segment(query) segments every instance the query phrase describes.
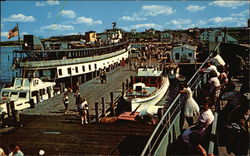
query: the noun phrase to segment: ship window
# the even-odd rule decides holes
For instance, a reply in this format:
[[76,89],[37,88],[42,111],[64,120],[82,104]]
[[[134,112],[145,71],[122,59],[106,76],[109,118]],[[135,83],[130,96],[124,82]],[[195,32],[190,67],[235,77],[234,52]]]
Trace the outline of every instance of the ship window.
[[14,95],[15,96],[19,94],[16,92],[11,92],[10,98],[11,97]]
[[94,64],[95,69],[97,69],[97,64]]
[[31,94],[32,97],[37,95],[37,91],[33,91]]
[[78,73],[78,67],[75,67],[75,72]]
[[91,72],[91,65],[89,65],[89,69]]
[[188,56],[191,57],[192,57],[192,53],[188,53]]
[[67,68],[69,76],[70,74],[71,76],[71,68]]
[[82,66],[82,71],[85,72],[85,66]]
[[10,92],[2,92],[2,97],[8,97],[9,93]]
[[58,71],[59,75],[62,75],[62,69],[59,69]]
[[39,92],[40,90],[40,95],[44,95],[45,93],[45,89],[40,89]]
[[175,55],[176,60],[179,60],[180,55],[181,54],[177,53]]
[[20,92],[19,94],[19,98],[26,98],[26,92]]

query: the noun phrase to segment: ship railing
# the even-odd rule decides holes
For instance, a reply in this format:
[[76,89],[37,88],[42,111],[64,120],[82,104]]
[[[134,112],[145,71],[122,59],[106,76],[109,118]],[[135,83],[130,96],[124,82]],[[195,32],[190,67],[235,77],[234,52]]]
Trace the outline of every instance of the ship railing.
[[[179,93],[177,96],[165,112],[163,116],[159,122],[157,126],[151,135],[148,141],[141,154],[141,156],[151,155],[155,155],[154,154],[162,140],[168,130],[174,126],[174,122],[173,122],[176,118],[176,117],[180,115],[181,111],[181,96]],[[188,82],[188,86],[195,92],[194,96],[198,95],[197,94],[197,90],[201,88],[202,87],[202,83],[205,84],[208,80],[208,73],[201,74],[200,71],[211,58],[212,56],[212,52],[199,68],[191,78]],[[218,50],[220,43],[218,43],[214,50]],[[213,149],[213,147],[210,147],[210,153]]]
[[72,64],[83,63],[91,61],[97,61],[105,59],[111,57],[115,57],[113,56],[119,55],[125,52],[125,50],[124,49],[116,52],[103,55],[99,56],[94,56],[79,58],[72,58],[61,60],[63,59],[57,60],[45,60],[25,62],[20,62],[20,66],[23,67],[35,68],[36,67],[47,67],[52,66],[65,65]]

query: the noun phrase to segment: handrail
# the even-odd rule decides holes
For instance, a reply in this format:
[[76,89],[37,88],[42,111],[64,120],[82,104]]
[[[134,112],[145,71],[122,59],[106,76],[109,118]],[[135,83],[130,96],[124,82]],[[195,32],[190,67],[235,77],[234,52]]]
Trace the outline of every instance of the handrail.
[[[166,127],[166,125],[164,123],[165,120],[167,120],[168,114],[171,113],[173,113],[169,111],[173,108],[172,107],[176,106],[177,100],[180,100],[180,94],[178,94],[176,98],[174,100],[170,105],[164,114],[162,118],[151,135],[141,154],[141,156],[150,155],[154,146],[150,146],[153,145],[155,145],[157,141],[159,141],[157,138],[153,143],[153,139],[154,139],[157,132],[162,131],[160,130]],[[188,82],[188,85],[192,85],[191,84],[193,80],[197,80],[196,76],[198,75],[198,79],[199,77],[199,72],[200,70],[211,57],[212,56],[212,52],[199,68]],[[216,47],[213,49],[215,50],[219,47],[220,43],[218,43]],[[149,152],[147,155],[146,152],[149,151]],[[177,106],[179,107],[179,102]],[[164,125],[162,128],[161,125]],[[203,75],[206,76],[208,75]],[[198,83],[197,86],[199,85]]]

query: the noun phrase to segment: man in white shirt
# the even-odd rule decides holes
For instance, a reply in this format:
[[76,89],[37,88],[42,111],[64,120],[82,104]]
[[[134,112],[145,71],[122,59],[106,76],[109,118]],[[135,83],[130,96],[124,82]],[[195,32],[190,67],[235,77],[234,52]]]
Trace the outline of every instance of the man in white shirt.
[[202,72],[210,73],[213,69],[216,73],[218,78],[220,75],[220,71],[219,73],[216,66],[211,64],[211,62],[207,62],[206,66],[207,64],[207,68],[205,69],[201,69]]

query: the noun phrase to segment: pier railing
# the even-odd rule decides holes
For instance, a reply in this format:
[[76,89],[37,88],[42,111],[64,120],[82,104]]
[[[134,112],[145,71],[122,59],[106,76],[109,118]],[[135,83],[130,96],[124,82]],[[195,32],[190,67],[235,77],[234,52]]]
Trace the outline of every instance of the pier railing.
[[[180,127],[179,126],[175,126],[175,123],[180,123],[176,120],[179,120],[179,118],[181,111],[181,96],[179,93],[173,102],[172,102],[164,114],[154,131],[151,135],[142,153],[140,154],[143,156],[150,155],[154,155],[156,151],[159,147],[162,142],[163,142],[165,143],[163,143],[165,147],[163,148],[160,147],[162,152],[158,152],[159,155],[163,153],[165,156],[166,154],[167,147],[169,141],[174,140],[173,136],[171,140],[171,134],[169,133],[173,132],[173,135],[177,136],[176,131],[176,127]],[[198,91],[202,86],[204,84],[208,81],[208,73],[200,74],[200,71],[209,60],[211,59],[212,53],[208,56],[208,57],[203,63],[192,77],[188,82],[188,86],[194,91],[194,96],[196,96],[197,98]],[[216,51],[218,50],[220,44],[216,44],[218,45],[213,49]],[[166,137],[168,133],[170,136]],[[168,142],[164,142],[164,141],[168,140],[166,141]]]

